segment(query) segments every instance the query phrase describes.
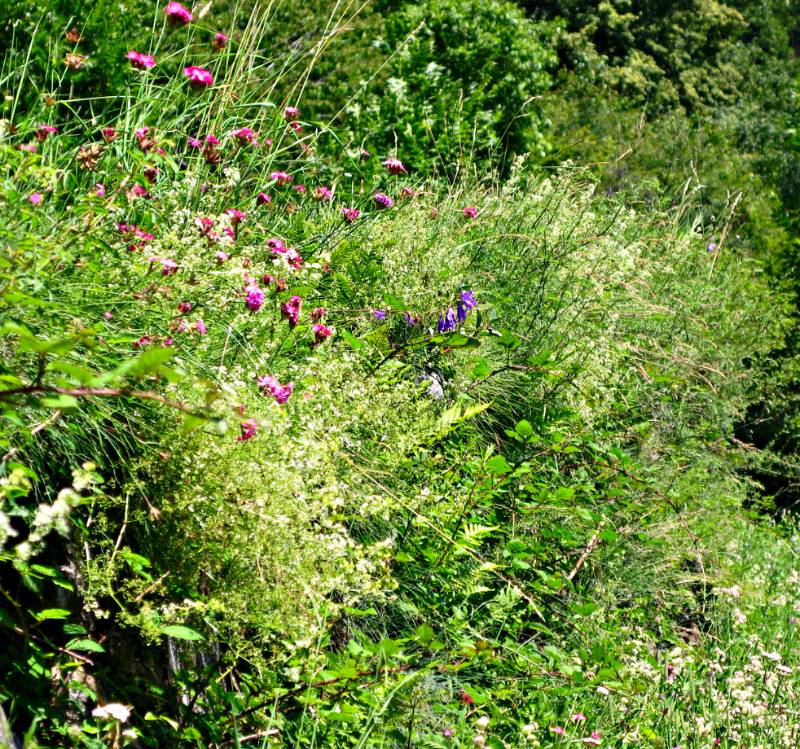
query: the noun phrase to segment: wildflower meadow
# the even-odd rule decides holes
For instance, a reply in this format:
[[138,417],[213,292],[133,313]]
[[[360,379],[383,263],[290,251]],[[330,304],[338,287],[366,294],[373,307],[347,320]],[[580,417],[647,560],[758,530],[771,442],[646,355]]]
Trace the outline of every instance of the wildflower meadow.
[[0,11],[0,669],[0,747],[246,747],[309,749],[504,749],[588,747],[795,749],[800,745],[800,530],[794,513],[798,489],[797,226],[797,3],[695,0],[684,10],[637,2],[536,4],[509,0],[172,2],[145,0],[10,0]]

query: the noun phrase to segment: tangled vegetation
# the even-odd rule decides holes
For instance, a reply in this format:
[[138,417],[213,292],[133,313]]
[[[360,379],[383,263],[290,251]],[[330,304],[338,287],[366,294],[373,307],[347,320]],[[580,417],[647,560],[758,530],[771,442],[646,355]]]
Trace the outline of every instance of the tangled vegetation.
[[[303,3],[49,2],[42,13],[13,0],[1,9],[0,247],[0,747],[492,747],[796,747],[800,729],[792,699],[799,687],[800,538],[792,512],[797,483],[796,327],[795,102],[776,84],[796,85],[795,34],[785,4],[733,2],[563,4],[468,0]],[[757,67],[759,86],[742,83]]]

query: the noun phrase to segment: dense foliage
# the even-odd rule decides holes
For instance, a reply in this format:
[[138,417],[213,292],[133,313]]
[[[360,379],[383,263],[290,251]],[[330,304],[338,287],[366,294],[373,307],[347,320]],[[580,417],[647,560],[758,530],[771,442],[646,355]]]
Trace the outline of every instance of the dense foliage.
[[771,512],[794,499],[800,417],[789,395],[798,379],[796,362],[796,67],[791,9],[779,3],[513,3],[506,0],[284,4],[49,3],[40,13],[12,0],[0,10],[3,94],[0,150],[0,747],[566,747],[796,747],[800,728],[790,697],[798,690],[798,536],[791,516]]

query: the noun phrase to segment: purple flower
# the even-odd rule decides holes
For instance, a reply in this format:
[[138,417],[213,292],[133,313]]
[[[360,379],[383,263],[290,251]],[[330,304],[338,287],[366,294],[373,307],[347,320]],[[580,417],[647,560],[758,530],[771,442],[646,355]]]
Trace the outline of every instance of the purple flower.
[[407,325],[412,327],[417,324],[417,318],[409,312],[407,311],[403,313],[404,320]]
[[171,22],[177,25],[184,25],[190,23],[193,19],[193,17],[189,10],[178,2],[168,2],[163,11]]
[[381,208],[389,208],[394,205],[394,201],[388,196],[382,193],[376,193],[373,197],[374,202]]
[[395,157],[390,157],[383,162],[383,164],[392,175],[403,174],[408,174],[407,169],[401,161]]
[[444,316],[440,316],[438,322],[437,327],[438,333],[450,332],[455,330],[457,323],[457,316],[452,307],[449,306]]
[[253,312],[256,312],[260,309],[264,302],[265,296],[264,292],[256,285],[247,286],[245,298],[245,303],[248,309]]
[[130,62],[133,67],[140,69],[146,70],[154,67],[156,63],[153,56],[138,52],[134,50],[130,50],[127,54],[126,57]]
[[42,195],[38,192],[34,192],[28,198],[29,202],[33,205],[39,205],[42,201]]
[[706,247],[708,253],[713,253],[717,248],[717,244],[713,242],[709,242],[707,245],[707,249]]
[[457,317],[460,322],[465,322],[467,315],[467,310],[461,303],[457,303]]
[[466,310],[470,310],[477,306],[477,302],[475,296],[471,290],[463,290],[460,295],[461,301]]
[[269,391],[278,403],[282,405],[287,402],[293,391],[294,383],[290,382],[282,386],[277,379],[271,375],[262,375],[257,378],[258,386],[263,392]]
[[183,71],[184,75],[188,80],[191,85],[197,88],[204,88],[212,85],[214,81],[213,76],[210,71],[197,66],[188,66]]
[[387,314],[384,310],[378,309],[374,309],[373,312],[375,319],[380,320],[385,320],[387,316]]
[[341,211],[344,218],[347,223],[352,223],[361,215],[361,211],[359,209],[350,207],[343,207]]
[[256,434],[258,427],[257,423],[253,418],[249,418],[241,423],[241,436],[237,437],[237,441],[245,441],[250,439]]

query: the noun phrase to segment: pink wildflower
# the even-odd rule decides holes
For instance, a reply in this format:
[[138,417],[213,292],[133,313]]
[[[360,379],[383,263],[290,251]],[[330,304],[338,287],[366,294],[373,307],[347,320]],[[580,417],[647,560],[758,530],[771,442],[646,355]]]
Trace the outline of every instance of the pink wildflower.
[[363,161],[371,157],[371,153],[366,149],[362,147],[361,147],[359,151],[359,161]]
[[467,705],[474,706],[474,701],[468,693],[464,689],[460,693],[460,699],[463,704]]
[[257,196],[256,202],[258,206],[267,205],[271,202],[271,196],[264,192],[259,192]]
[[[302,124],[296,121],[292,121],[288,123],[288,124],[291,129],[296,132],[302,132]],[[302,147],[308,148],[306,144],[301,144],[301,148]]]
[[158,177],[159,171],[158,167],[150,165],[146,165],[143,169],[143,174],[148,181],[153,185],[155,183]]
[[318,345],[322,343],[333,335],[333,331],[322,323],[317,323],[311,326],[315,336],[315,345]]
[[19,144],[18,150],[25,151],[31,153],[36,153],[37,149],[37,144],[32,142],[25,144]]
[[293,189],[298,192],[304,194],[306,193],[306,189],[304,185],[300,184],[298,184],[293,186]]
[[383,162],[383,164],[392,175],[402,174],[406,174],[408,173],[406,168],[400,160],[395,157],[390,157]]
[[204,88],[212,85],[214,81],[213,75],[206,69],[196,66],[188,66],[183,70],[184,75],[192,86],[196,88]]
[[344,207],[341,210],[343,217],[347,223],[352,223],[361,215],[361,211],[358,208]]
[[103,198],[106,194],[105,187],[103,183],[96,183],[94,187],[94,193],[96,197]]
[[277,379],[271,375],[263,375],[258,377],[258,386],[263,392],[269,391],[278,403],[282,405],[287,402],[293,391],[294,383],[290,382],[282,386]]
[[228,209],[224,212],[229,218],[233,225],[237,225],[241,222],[246,218],[246,214],[238,209]]
[[188,9],[178,2],[170,2],[164,7],[164,12],[172,23],[176,25],[184,25],[189,23],[193,20],[193,16]]
[[325,307],[318,307],[314,308],[310,314],[311,319],[315,322],[319,322],[323,318],[326,313]]
[[466,218],[472,219],[476,218],[478,214],[477,208],[473,206],[468,206],[463,209],[463,213]]
[[564,736],[566,733],[566,729],[560,726],[552,726],[548,729],[553,733],[560,736]]
[[162,268],[162,275],[168,276],[177,272],[178,266],[174,259],[152,256],[148,259],[151,265],[158,263]]
[[319,201],[328,201],[333,199],[333,193],[328,187],[322,186],[318,186],[313,190],[312,194],[314,198]]
[[589,737],[582,738],[582,743],[595,746],[599,746],[602,744],[601,733],[597,731],[593,731]]
[[41,204],[42,200],[42,195],[38,192],[34,192],[28,197],[29,202],[33,205],[37,205]]
[[216,51],[222,51],[227,45],[228,40],[229,42],[229,37],[225,34],[221,32],[216,32],[212,40],[212,48]]
[[284,119],[288,122],[294,122],[298,120],[300,116],[300,111],[298,107],[290,106],[285,108],[283,113]]
[[276,171],[271,173],[270,178],[274,181],[279,185],[287,185],[293,180],[293,176],[283,171]]
[[103,313],[103,317],[107,320],[111,320],[113,317],[113,313],[110,311],[106,311]]
[[394,205],[394,201],[388,196],[382,193],[375,193],[373,199],[377,206],[384,208],[390,208]]
[[190,311],[193,306],[191,302],[187,301],[182,301],[184,302],[179,303],[178,307],[179,313],[183,314]]
[[207,333],[207,329],[202,318],[198,318],[196,324],[196,328],[197,332],[201,335],[205,335]]
[[273,237],[268,239],[266,243],[268,248],[272,251],[273,254],[282,254],[286,252],[286,246],[281,239]]
[[43,142],[50,136],[58,133],[58,128],[50,125],[42,124],[35,131],[35,136],[38,141]]
[[281,310],[282,318],[288,320],[290,329],[295,327],[299,321],[299,317],[302,305],[302,300],[300,296],[292,296],[289,300],[281,305]]
[[235,138],[240,145],[252,144],[257,147],[258,143],[256,136],[256,133],[250,128],[246,127],[242,127],[230,132],[230,135]]
[[150,69],[156,65],[155,59],[153,56],[138,52],[134,50],[130,50],[125,57],[130,61],[132,67],[144,70]]
[[416,197],[417,193],[413,188],[407,186],[402,189],[401,194],[401,198],[406,199]]
[[260,309],[264,302],[265,296],[264,292],[254,283],[253,283],[245,289],[245,303],[247,308],[252,312],[256,312]]
[[131,344],[133,348],[142,348],[152,343],[152,336],[146,335]]
[[218,264],[222,264],[228,261],[230,257],[228,253],[220,250],[215,253],[215,257]]
[[188,140],[188,144],[191,148],[196,149],[201,148],[203,144],[202,141],[196,138],[190,137]]
[[111,142],[116,139],[117,135],[115,128],[111,127],[106,127],[101,129],[101,134],[103,138],[106,142]]
[[242,442],[250,439],[256,434],[258,427],[257,422],[252,417],[242,422],[240,426],[242,434],[237,439],[237,441]]
[[583,722],[587,720],[587,716],[582,712],[578,712],[570,715],[570,720],[574,722]]
[[286,259],[289,265],[296,270],[300,269],[302,266],[302,257],[296,249],[292,248],[287,248],[285,254]]

